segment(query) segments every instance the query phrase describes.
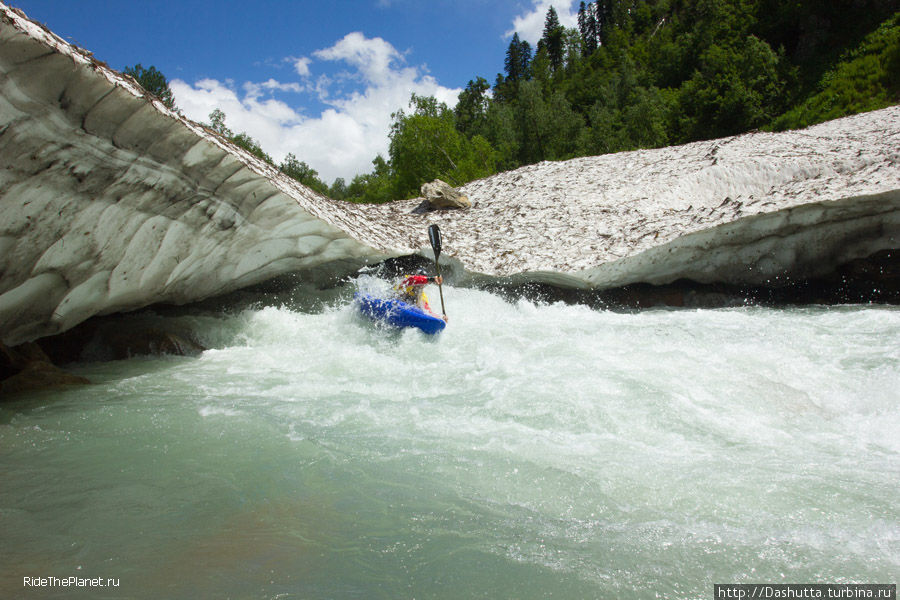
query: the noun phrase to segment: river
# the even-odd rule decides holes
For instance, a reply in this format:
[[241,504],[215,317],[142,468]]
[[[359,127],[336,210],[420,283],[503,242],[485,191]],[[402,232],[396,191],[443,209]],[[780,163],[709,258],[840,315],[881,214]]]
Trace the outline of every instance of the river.
[[[449,325],[439,336],[383,330],[360,318],[348,303],[356,282],[322,293],[299,286],[284,297],[226,313],[167,317],[195,330],[208,350],[195,357],[162,356],[77,364],[72,370],[96,382],[88,387],[20,396],[0,405],[0,592],[3,598],[565,598],[711,598],[714,583],[896,583],[900,572],[900,308],[879,306],[618,311],[508,299],[480,290],[444,286]],[[26,585],[25,578],[50,578],[45,586]]]

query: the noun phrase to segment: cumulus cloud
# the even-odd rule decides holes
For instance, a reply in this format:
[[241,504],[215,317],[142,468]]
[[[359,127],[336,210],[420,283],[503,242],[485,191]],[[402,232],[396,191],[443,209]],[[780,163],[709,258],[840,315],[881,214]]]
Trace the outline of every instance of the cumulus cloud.
[[[406,108],[411,94],[430,95],[452,106],[461,90],[443,87],[422,67],[408,65],[404,55],[382,38],[368,38],[354,31],[331,46],[312,53],[312,58],[288,58],[302,81],[282,81],[246,82],[239,87],[233,82],[204,79],[191,84],[177,79],[170,83],[178,106],[192,119],[205,122],[216,107],[226,113],[226,125],[236,133],[247,132],[278,162],[291,152],[318,171],[321,178],[327,182],[341,176],[348,181],[355,175],[372,171],[371,162],[377,154],[387,155],[391,114],[401,108]],[[316,115],[308,115],[304,107],[314,98],[326,106]],[[320,70],[337,67],[338,73],[316,73]]]
[[310,76],[310,71],[309,66],[312,61],[307,57],[301,57],[299,58],[293,57],[286,59],[294,64],[294,68],[298,75],[305,77]]
[[514,33],[518,33],[520,38],[527,41],[534,47],[540,39],[543,32],[545,19],[550,6],[554,7],[557,12],[560,23],[563,27],[570,28],[577,27],[578,3],[573,0],[534,0],[531,10],[514,18],[512,29],[506,32],[506,37],[511,37]]
[[393,64],[403,62],[403,57],[391,44],[379,37],[369,39],[359,32],[354,32],[347,35],[330,48],[319,50],[313,53],[316,58],[329,61],[343,61],[356,68],[361,76],[367,81],[376,85],[384,83],[392,74]]

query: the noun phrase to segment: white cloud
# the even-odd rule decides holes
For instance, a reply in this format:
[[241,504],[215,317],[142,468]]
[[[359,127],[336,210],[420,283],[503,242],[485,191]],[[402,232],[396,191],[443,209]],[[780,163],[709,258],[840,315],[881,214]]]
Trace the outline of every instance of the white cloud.
[[296,82],[286,83],[282,83],[270,78],[267,82],[259,83],[246,82],[243,87],[246,92],[247,96],[252,98],[257,99],[265,93],[278,91],[283,92],[301,93],[307,89]]
[[304,77],[308,77],[310,74],[309,64],[312,62],[310,58],[306,57],[302,57],[298,58],[291,57],[288,61],[293,62],[295,70],[300,76]]
[[528,42],[534,47],[540,39],[543,33],[545,19],[550,6],[554,7],[557,12],[560,23],[563,27],[572,28],[577,27],[577,3],[573,0],[534,0],[532,10],[514,18],[512,29],[506,32],[506,37],[511,37],[514,33],[518,33],[520,38]]
[[392,63],[404,61],[402,55],[389,43],[379,37],[369,39],[359,32],[354,32],[347,35],[330,48],[319,50],[313,53],[316,58],[329,61],[343,61],[356,68],[366,81],[377,85],[382,84],[392,75]]
[[[232,83],[207,79],[191,84],[176,79],[170,83],[178,106],[192,119],[207,123],[209,114],[217,107],[226,114],[226,125],[236,133],[248,132],[277,163],[291,152],[318,171],[321,178],[329,183],[339,176],[349,181],[356,174],[372,172],[371,162],[377,154],[387,155],[390,114],[401,108],[406,109],[411,94],[430,95],[451,106],[455,104],[460,90],[443,87],[421,67],[408,66],[403,55],[382,38],[368,38],[356,31],[347,35],[330,47],[312,53],[316,60],[345,65],[346,69],[336,74],[319,74],[313,83],[314,60],[290,58],[303,82],[280,82],[273,79],[260,83],[247,82],[239,89]],[[327,106],[318,116],[307,116],[302,106],[305,93]],[[274,92],[296,94],[297,101],[290,103],[271,97]]]

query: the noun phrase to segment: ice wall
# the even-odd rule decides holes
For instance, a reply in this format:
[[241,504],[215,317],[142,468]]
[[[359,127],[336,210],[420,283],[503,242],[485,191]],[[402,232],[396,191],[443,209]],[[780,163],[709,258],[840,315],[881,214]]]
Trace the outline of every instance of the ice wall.
[[0,339],[11,344],[64,330],[93,315],[132,309],[156,302],[184,303],[237,289],[286,272],[329,265],[332,269],[352,268],[362,262],[391,254],[376,227],[357,237],[347,232],[365,227],[361,212],[328,201],[192,122],[165,108],[158,100],[147,96],[139,86],[15,11],[0,5],[0,272]]

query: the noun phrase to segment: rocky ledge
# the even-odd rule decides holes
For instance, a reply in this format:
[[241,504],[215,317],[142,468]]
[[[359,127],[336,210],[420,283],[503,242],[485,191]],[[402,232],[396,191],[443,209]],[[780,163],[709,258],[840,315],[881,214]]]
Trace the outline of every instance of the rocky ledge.
[[757,133],[676,147],[538,164],[470,183],[460,190],[472,203],[467,210],[417,212],[422,198],[378,206],[360,206],[329,200],[300,185],[201,126],[167,109],[133,82],[13,9],[0,5],[0,341],[10,346],[70,329],[87,318],[159,303],[183,304],[242,288],[293,271],[304,277],[339,276],[388,257],[430,253],[426,227],[437,222],[444,232],[443,254],[460,282],[538,283],[595,294],[628,286],[693,281],[701,285],[778,286],[787,280],[826,277],[849,264],[900,247],[900,106],[781,134]]

